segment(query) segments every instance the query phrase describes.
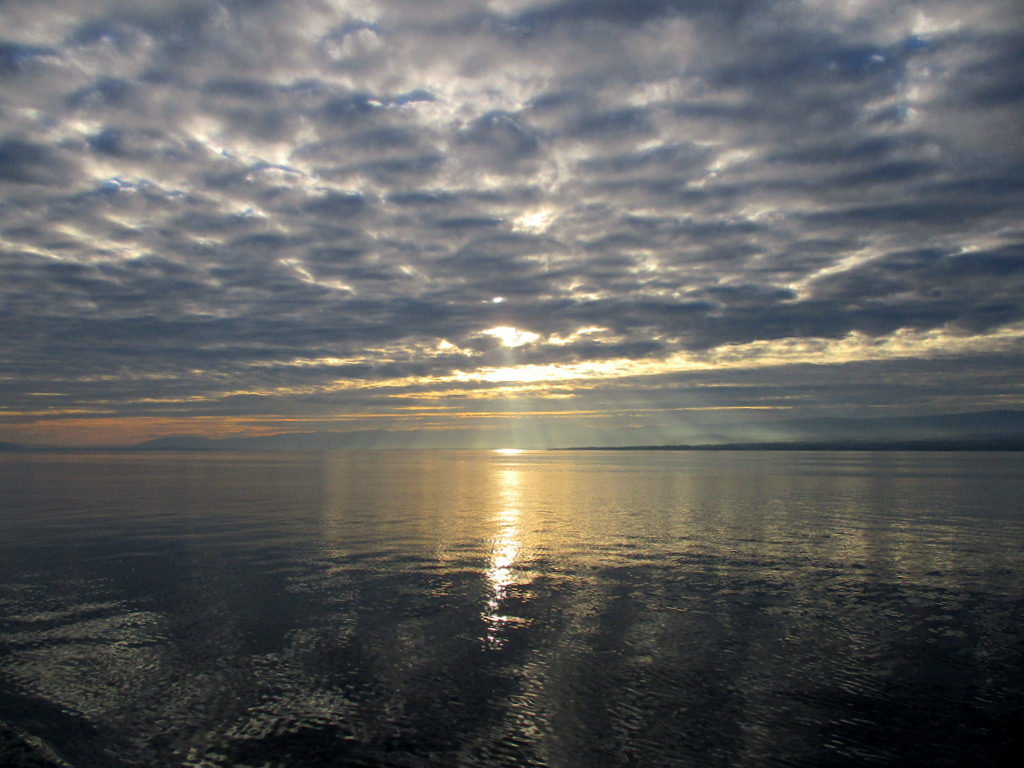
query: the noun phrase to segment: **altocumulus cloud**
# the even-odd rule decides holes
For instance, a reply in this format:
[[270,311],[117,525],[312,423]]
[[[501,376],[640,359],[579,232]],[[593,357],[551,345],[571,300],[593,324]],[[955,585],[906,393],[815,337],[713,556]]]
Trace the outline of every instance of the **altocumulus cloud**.
[[11,439],[48,442],[126,439],[175,431],[206,432],[365,427],[439,435],[455,426],[540,422],[534,443],[602,439],[601,425],[672,439],[685,434],[686,413],[729,408],[811,413],[925,412],[1019,405],[1024,311],[1024,19],[1015,0],[856,3],[709,1],[444,2],[313,0],[127,2],[6,0],[0,7],[0,426]]

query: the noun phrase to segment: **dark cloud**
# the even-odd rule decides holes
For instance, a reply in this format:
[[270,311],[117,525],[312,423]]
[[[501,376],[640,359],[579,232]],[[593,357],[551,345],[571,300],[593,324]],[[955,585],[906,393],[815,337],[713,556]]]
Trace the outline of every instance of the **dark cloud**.
[[469,150],[469,154],[493,169],[503,166],[513,166],[522,161],[531,159],[539,153],[542,144],[538,135],[520,116],[498,111],[480,116],[468,124],[457,136],[457,145]]
[[55,49],[44,46],[17,43],[0,40],[0,72],[7,76],[15,76],[28,71],[42,60],[56,55]]
[[619,0],[574,0],[570,2],[540,4],[514,18],[514,24],[533,31],[557,24],[573,24],[589,21],[631,26],[643,24],[673,15],[693,16],[710,15],[723,19],[735,19],[753,10],[757,4],[746,0],[636,0],[632,3]]
[[975,57],[969,64],[958,70],[954,77],[953,88],[949,95],[952,100],[963,104],[986,108],[1007,106],[1019,109],[1024,105],[1024,87],[1021,83],[1024,76],[1024,56],[1018,35],[993,32],[981,39],[958,37],[950,42],[958,47],[969,48]]
[[36,184],[47,185],[58,184],[69,178],[72,172],[71,164],[62,152],[51,146],[30,141],[21,140],[17,138],[6,138],[0,141],[0,181],[22,184]]

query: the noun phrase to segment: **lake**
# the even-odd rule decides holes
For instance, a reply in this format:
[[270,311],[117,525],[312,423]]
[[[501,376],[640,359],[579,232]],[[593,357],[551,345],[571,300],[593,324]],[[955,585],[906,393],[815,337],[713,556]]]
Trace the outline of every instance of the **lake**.
[[0,721],[44,741],[76,768],[274,766],[973,766],[1010,765],[1024,743],[1024,455],[1011,453],[587,452],[380,451],[323,453],[6,454],[0,457]]

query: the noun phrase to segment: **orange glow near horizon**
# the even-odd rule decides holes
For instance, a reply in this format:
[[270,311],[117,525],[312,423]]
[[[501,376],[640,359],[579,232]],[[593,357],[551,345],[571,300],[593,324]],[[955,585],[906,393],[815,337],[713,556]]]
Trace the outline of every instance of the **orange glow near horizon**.
[[218,417],[190,417],[177,419],[154,417],[103,417],[93,418],[41,420],[0,426],[0,440],[33,446],[86,447],[96,445],[125,446],[161,437],[186,434],[212,438],[250,436],[280,432],[280,428],[254,426],[249,419],[237,419]]

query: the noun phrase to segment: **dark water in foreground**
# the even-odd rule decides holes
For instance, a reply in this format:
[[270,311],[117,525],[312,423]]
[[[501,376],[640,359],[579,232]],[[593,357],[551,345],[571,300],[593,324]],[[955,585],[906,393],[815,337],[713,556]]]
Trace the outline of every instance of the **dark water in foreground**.
[[499,453],[400,451],[362,454],[7,456],[0,458],[0,720],[46,740],[77,768],[220,766],[967,766],[1008,765],[1024,741],[1024,455],[833,453]]

